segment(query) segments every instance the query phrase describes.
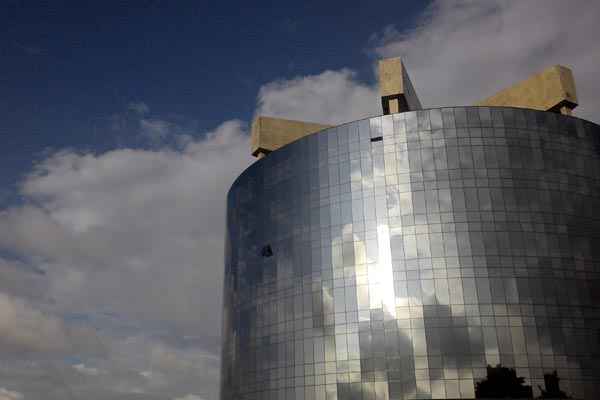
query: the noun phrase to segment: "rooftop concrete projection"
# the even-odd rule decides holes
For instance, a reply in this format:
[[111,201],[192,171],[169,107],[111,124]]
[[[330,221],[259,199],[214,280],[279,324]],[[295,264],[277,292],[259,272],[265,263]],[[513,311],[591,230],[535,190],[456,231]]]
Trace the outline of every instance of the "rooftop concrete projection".
[[[550,111],[570,115],[572,110],[578,105],[574,79],[572,72],[569,68],[559,65],[555,65],[540,72],[475,104],[479,106],[505,106],[526,108],[545,111]],[[271,152],[300,138],[330,127],[330,125],[262,116],[257,116],[253,122],[251,136],[251,147],[252,155],[261,158]],[[423,109],[401,59],[397,57],[379,60],[379,87],[384,115]]]
[[253,120],[251,131],[251,151],[253,156],[261,158],[271,152],[300,138],[330,127],[332,125],[327,125],[315,123],[277,118],[270,117],[258,116]]
[[417,96],[408,74],[400,58],[395,58],[384,59],[379,61],[379,86],[383,111],[383,115],[400,112],[419,110],[422,108],[421,104]]
[[475,104],[481,106],[509,106],[548,111],[570,115],[572,110],[578,105],[574,79],[572,72],[569,68],[559,65],[555,65],[544,70],[508,88],[504,89],[490,97]]

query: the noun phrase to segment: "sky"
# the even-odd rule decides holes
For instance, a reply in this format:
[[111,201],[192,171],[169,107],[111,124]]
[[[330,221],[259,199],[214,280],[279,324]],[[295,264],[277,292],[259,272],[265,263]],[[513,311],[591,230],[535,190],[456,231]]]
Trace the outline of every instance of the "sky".
[[0,5],[0,348],[0,400],[117,399],[217,400],[218,396],[225,195],[234,178],[253,161],[249,153],[249,125],[256,114],[335,124],[380,114],[375,61],[381,57],[402,56],[423,106],[468,105],[549,65],[562,64],[573,69],[580,103],[574,115],[600,122],[600,79],[596,79],[600,60],[600,2],[579,0],[470,1],[464,0],[399,1],[375,6],[367,2],[195,2],[137,1],[133,7],[122,2],[42,2],[7,0]]

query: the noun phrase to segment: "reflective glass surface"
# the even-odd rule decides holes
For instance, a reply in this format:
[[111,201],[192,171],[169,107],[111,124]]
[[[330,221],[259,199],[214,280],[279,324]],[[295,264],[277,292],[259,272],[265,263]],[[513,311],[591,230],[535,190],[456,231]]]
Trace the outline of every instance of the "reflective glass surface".
[[478,397],[497,365],[513,370],[534,397],[558,390],[576,399],[600,397],[600,127],[584,120],[546,112],[509,108],[463,107],[401,113],[352,122],[305,137],[274,152],[245,170],[231,187],[228,200],[221,399],[325,400],[453,399]]

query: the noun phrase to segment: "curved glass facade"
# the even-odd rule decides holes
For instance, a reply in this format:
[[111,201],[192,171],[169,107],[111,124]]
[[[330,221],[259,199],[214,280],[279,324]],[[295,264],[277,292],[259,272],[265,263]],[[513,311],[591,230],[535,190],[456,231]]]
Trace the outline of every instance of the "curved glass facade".
[[513,108],[463,107],[408,112],[367,119],[324,130],[283,147],[249,167],[232,185],[228,200],[221,399],[259,400],[400,399],[428,398],[443,399],[490,397],[489,387],[521,376],[522,396],[565,395],[590,399],[600,397],[600,164],[600,127],[587,121],[553,113]]

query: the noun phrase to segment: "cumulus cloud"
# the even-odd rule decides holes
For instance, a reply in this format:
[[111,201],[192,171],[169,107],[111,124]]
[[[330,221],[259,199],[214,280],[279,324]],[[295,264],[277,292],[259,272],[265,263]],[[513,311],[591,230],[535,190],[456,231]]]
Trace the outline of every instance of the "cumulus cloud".
[[174,398],[173,400],[205,400],[201,397],[193,394],[188,394],[188,395],[181,397]]
[[67,334],[61,320],[34,308],[24,300],[0,293],[0,348],[3,353],[12,352],[30,351],[41,352],[63,350],[67,346],[66,339]]
[[[184,328],[191,327],[189,333],[217,337],[220,321],[220,296],[226,191],[236,175],[250,162],[247,136],[241,121],[228,121],[200,140],[189,141],[181,151],[165,148],[157,151],[126,149],[115,150],[100,155],[59,152],[38,165],[22,184],[22,194],[31,201],[25,206],[3,211],[0,215],[0,246],[43,259],[49,269],[48,276],[55,296],[66,308],[93,309],[100,307],[119,310],[136,318],[176,321]],[[155,293],[164,293],[158,302]],[[127,287],[121,287],[118,282],[127,282]]]
[[414,29],[405,30],[392,26],[373,36],[371,43],[374,53],[379,57],[402,56],[424,105],[469,105],[548,66],[562,64],[572,68],[576,81],[580,105],[575,114],[592,120],[598,120],[600,82],[597,78],[597,69],[600,62],[600,27],[597,22],[597,17],[600,13],[600,2],[582,0],[566,2],[558,0],[508,1],[499,0],[485,1],[454,0],[450,1],[435,0],[426,10]]
[[[42,312],[23,298],[26,286],[10,295],[0,292],[0,346],[18,346],[35,351],[52,351],[75,355],[95,346],[105,347],[92,367],[83,362],[74,364],[71,369],[80,375],[71,379],[98,388],[90,379],[106,383],[120,393],[151,388],[186,388],[193,393],[201,382],[213,399],[216,394],[219,364],[217,355],[219,342],[225,203],[226,191],[233,180],[251,161],[245,123],[231,120],[199,136],[177,136],[179,147],[164,146],[158,149],[118,149],[99,154],[60,150],[39,163],[20,185],[25,204],[0,211],[0,250],[20,255],[22,261],[3,261],[12,269],[3,269],[1,274],[13,277],[13,282],[19,282],[21,275],[43,278],[46,292],[53,304],[44,307],[55,312]],[[107,327],[100,332],[90,327],[85,335],[65,325],[63,316],[94,321],[101,310],[111,311],[99,324]],[[145,331],[165,336],[165,340],[141,336]],[[196,338],[192,349],[186,342],[185,337]],[[140,371],[151,371],[151,376],[140,375]]]
[[19,400],[23,399],[23,395],[21,393],[14,391],[9,390],[4,388],[0,388],[0,400]]
[[309,121],[327,124],[338,124],[375,115],[380,114],[380,104],[376,88],[356,80],[355,73],[348,69],[343,69],[338,71],[325,71],[319,74],[271,82],[261,87],[258,94],[258,105],[256,113],[262,115]]
[[73,365],[73,368],[80,373],[85,375],[96,376],[102,373],[102,371],[97,368],[91,367],[89,367],[82,363],[78,363],[80,364]]
[[34,301],[0,292],[0,351],[3,355],[3,360],[13,362],[18,359],[33,360],[40,357],[45,358],[60,357],[70,354],[78,354],[82,356],[98,356],[106,353],[105,347],[99,342],[96,330],[88,326],[68,323],[62,318],[51,310],[51,305],[40,303],[39,299],[33,297]]
[[141,134],[145,136],[154,143],[161,143],[169,135],[171,127],[169,123],[166,121],[158,119],[142,119],[140,122],[140,126]]
[[47,289],[46,286],[44,266],[43,263],[37,264],[32,264],[17,260],[11,260],[0,257],[0,292],[8,296],[19,297],[33,301],[40,302],[49,301],[46,294]]

